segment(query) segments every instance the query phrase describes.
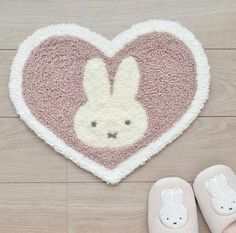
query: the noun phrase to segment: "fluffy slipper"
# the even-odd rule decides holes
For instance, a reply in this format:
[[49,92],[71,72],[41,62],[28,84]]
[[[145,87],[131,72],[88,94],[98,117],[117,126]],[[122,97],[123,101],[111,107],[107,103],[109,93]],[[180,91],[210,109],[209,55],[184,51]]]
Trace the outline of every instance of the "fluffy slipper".
[[149,194],[148,213],[148,217],[149,233],[168,233],[172,232],[185,233],[198,233],[198,228],[196,208],[195,200],[193,192],[191,186],[187,182],[180,178],[174,177],[172,178],[165,178],[158,181],[153,185]]
[[194,182],[194,189],[197,200],[203,215],[212,233],[229,233],[236,232],[236,223],[235,225],[236,217],[236,175],[229,167],[221,165],[217,165],[209,168],[201,172],[196,178]]

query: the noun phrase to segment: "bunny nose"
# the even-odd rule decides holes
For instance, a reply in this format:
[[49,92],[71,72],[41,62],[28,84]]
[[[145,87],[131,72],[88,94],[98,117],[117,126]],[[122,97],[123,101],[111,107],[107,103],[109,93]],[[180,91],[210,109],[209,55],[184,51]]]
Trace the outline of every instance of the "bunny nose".
[[113,132],[109,132],[108,134],[107,132],[107,136],[108,138],[112,138],[116,139],[117,138],[117,134],[119,133],[115,132],[111,133]]
[[178,224],[176,223],[178,222],[173,222],[174,225]]

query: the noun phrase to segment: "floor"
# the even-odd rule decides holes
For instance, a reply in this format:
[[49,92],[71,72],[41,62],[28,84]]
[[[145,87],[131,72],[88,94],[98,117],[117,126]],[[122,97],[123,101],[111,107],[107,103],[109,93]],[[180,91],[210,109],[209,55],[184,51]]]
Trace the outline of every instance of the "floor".
[[[157,0],[41,0],[0,0],[0,7],[0,165],[0,233],[17,233],[106,233],[110,232],[119,233],[147,233],[147,198],[149,190],[155,180],[167,176],[179,176],[192,183],[197,173],[208,166],[215,164],[225,164],[231,166],[236,171],[236,15],[236,0],[206,0],[169,0],[165,1]],[[129,27],[135,23],[153,18],[177,20],[192,31],[202,43],[206,50],[211,68],[212,80],[209,100],[204,110],[199,117],[186,132],[157,156],[118,185],[113,187],[106,185],[92,175],[75,166],[69,161],[60,156],[38,138],[25,125],[16,114],[8,98],[8,86],[10,64],[20,42],[37,29],[46,25],[67,22],[74,22],[87,27],[110,38]],[[199,212],[199,223],[200,233],[209,233],[208,228]]]

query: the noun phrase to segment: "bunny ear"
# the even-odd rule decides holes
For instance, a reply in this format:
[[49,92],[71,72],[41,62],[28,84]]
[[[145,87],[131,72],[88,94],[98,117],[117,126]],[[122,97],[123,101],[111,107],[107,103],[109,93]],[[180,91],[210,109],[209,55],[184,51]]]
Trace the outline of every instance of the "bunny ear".
[[173,193],[173,198],[175,202],[175,203],[180,204],[182,205],[183,201],[183,193],[182,189],[178,188],[176,188]]
[[85,92],[89,101],[99,101],[110,96],[110,84],[108,79],[108,75],[105,64],[100,58],[94,58],[90,60],[89,60],[85,66],[84,76],[83,85]]
[[163,189],[161,193],[161,201],[163,206],[165,206],[170,205],[170,204],[172,197],[172,190],[170,189]]
[[215,178],[208,179],[205,184],[209,193],[212,197],[217,197],[222,196],[222,195],[224,192],[224,190],[222,190],[220,184],[218,179],[217,181],[217,177],[213,177]]
[[226,177],[222,174],[220,174],[215,177],[215,178],[219,184],[223,192],[224,191],[232,191],[234,192],[230,186],[229,182]]
[[138,90],[139,84],[140,75],[138,65],[134,57],[130,56],[130,57],[125,58],[121,63],[118,68],[115,78],[114,86],[113,95],[121,99],[127,100],[128,99],[135,99]]
[[175,205],[182,205],[183,203],[183,193],[182,189],[178,188],[174,188],[172,189],[166,189],[162,190],[161,195],[161,199],[163,207],[164,206],[169,206],[174,204]]

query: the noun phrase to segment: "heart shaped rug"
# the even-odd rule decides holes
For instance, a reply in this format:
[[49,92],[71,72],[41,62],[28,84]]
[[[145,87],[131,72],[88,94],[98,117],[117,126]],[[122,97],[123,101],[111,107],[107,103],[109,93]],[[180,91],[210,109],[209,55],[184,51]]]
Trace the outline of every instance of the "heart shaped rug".
[[83,168],[111,184],[115,184],[160,151],[182,133],[198,115],[208,96],[210,74],[207,58],[201,45],[191,32],[176,22],[157,20],[151,20],[133,26],[110,41],[88,29],[72,24],[53,25],[38,30],[21,44],[13,61],[9,86],[11,99],[20,117],[37,135],[61,154]]

